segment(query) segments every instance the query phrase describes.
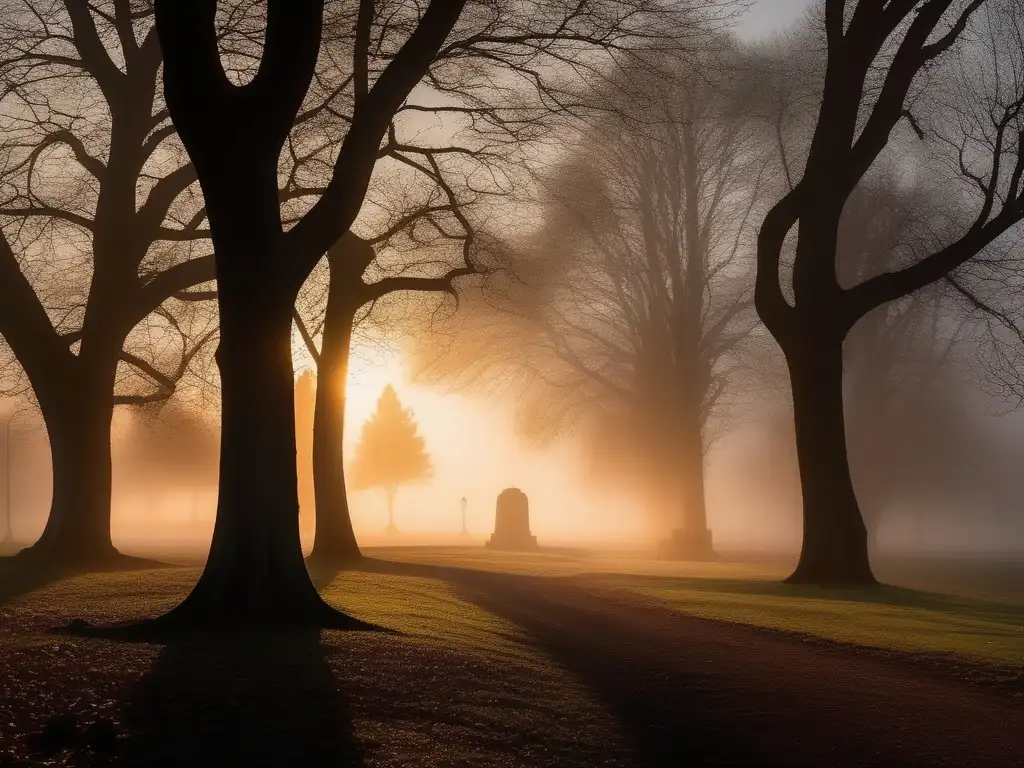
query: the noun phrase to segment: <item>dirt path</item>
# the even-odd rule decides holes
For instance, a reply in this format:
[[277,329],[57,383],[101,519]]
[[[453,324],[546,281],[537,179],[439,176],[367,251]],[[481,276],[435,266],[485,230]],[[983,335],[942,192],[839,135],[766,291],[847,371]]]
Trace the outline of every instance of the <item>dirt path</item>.
[[1014,695],[940,677],[891,657],[877,658],[847,649],[805,642],[795,637],[677,615],[651,604],[632,603],[625,595],[611,595],[583,582],[443,571],[465,598],[523,628],[542,649],[585,682],[618,719],[641,764],[648,766],[1007,766],[1024,765],[1024,700]]

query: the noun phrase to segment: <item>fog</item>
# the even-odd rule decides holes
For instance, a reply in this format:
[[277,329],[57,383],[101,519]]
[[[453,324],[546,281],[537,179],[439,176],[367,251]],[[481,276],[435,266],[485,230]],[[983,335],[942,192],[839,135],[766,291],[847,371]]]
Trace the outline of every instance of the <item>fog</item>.
[[[596,90],[621,120],[600,113],[586,115],[577,125],[562,116],[536,130],[537,154],[551,159],[493,184],[523,184],[507,204],[495,203],[496,188],[476,189],[469,170],[460,181],[474,191],[475,258],[493,270],[484,280],[465,284],[458,309],[448,300],[381,297],[358,317],[346,394],[343,455],[357,453],[363,425],[371,418],[384,387],[391,384],[417,425],[432,464],[432,476],[399,488],[394,511],[397,533],[386,533],[387,498],[381,489],[349,490],[350,516],[361,545],[463,543],[461,499],[465,498],[469,541],[480,543],[493,531],[497,494],[508,486],[528,493],[531,531],[546,545],[650,550],[677,527],[680,499],[693,494],[692,479],[680,484],[678,467],[685,449],[662,449],[666,468],[636,445],[656,440],[664,410],[653,404],[665,388],[675,398],[679,383],[659,370],[644,397],[649,405],[632,410],[585,379],[606,377],[609,390],[634,386],[641,357],[626,364],[595,317],[614,334],[630,323],[633,297],[609,311],[606,296],[626,289],[649,293],[615,274],[597,288],[585,286],[617,239],[634,244],[649,236],[639,203],[630,220],[631,191],[614,190],[613,176],[638,158],[624,154],[650,139],[653,147],[692,139],[654,135],[664,125],[706,119],[706,132],[697,138],[704,158],[719,152],[700,169],[704,184],[719,184],[702,234],[712,275],[700,291],[712,296],[695,311],[710,325],[717,316],[728,347],[709,362],[703,464],[706,523],[717,551],[795,555],[801,549],[801,494],[785,358],[756,318],[752,301],[756,231],[786,179],[807,153],[817,105],[805,100],[821,86],[814,21],[801,21],[812,4],[805,0],[758,0],[731,33],[718,29],[705,57],[691,56],[683,64],[662,60],[660,51]],[[1024,551],[1024,516],[1018,506],[1024,486],[1016,459],[1024,448],[1024,417],[1019,412],[1016,298],[996,290],[1017,253],[1012,233],[986,250],[992,260],[955,272],[957,279],[872,311],[851,330],[843,351],[846,356],[846,414],[852,476],[875,551],[916,554],[1021,554]],[[118,380],[126,393],[112,423],[112,538],[118,548],[172,548],[203,554],[210,544],[217,504],[219,411],[214,354],[205,334],[213,315],[198,300],[182,299],[182,315],[136,326],[135,334],[161,340],[149,358]],[[903,131],[850,199],[838,246],[840,280],[867,279],[907,262],[956,223],[961,199],[946,190],[950,144],[941,142],[934,158],[917,146],[913,132]],[[388,197],[409,170],[396,163],[375,173],[370,197],[353,231],[380,258],[367,268],[374,280],[442,280],[459,245],[447,242],[444,226],[424,239],[418,234],[394,235],[392,223],[415,204],[416,187]],[[9,512],[16,539],[33,542],[44,531],[52,483],[48,442],[37,405],[11,422]],[[322,263],[303,291],[303,310],[314,337],[324,339],[325,288]],[[404,125],[403,131],[419,140],[448,141],[463,134],[451,119]],[[32,399],[25,372],[13,362],[7,412]],[[169,398],[161,378],[147,370],[170,355],[182,358]],[[296,375],[315,369],[303,330],[293,332]],[[304,551],[313,547],[312,516],[308,508],[300,511]],[[585,139],[578,146],[552,148],[551,136],[560,130]],[[930,96],[922,86],[921,119],[953,96]],[[567,373],[574,363],[603,356],[582,378]],[[163,395],[149,404],[136,379],[149,380]],[[638,262],[615,261],[615,269],[646,279]],[[663,67],[678,80],[665,87],[648,70]],[[32,274],[59,294],[57,277],[41,269]],[[708,149],[732,129],[735,146]],[[422,253],[424,265],[409,267],[409,253]],[[787,262],[796,248],[791,235],[782,254]],[[692,178],[657,181],[681,189]],[[674,303],[679,295],[662,286],[663,299]],[[671,104],[682,87],[692,99]],[[168,353],[177,332],[182,350]],[[949,128],[940,115],[930,130]],[[28,239],[41,248],[43,229]],[[560,343],[537,341],[557,333]]]

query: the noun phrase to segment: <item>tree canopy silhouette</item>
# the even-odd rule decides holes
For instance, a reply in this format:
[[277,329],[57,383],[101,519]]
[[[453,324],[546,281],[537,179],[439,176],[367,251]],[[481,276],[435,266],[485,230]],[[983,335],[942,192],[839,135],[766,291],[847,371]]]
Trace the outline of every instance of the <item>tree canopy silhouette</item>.
[[375,412],[363,426],[361,437],[356,449],[351,475],[353,490],[384,488],[388,504],[388,531],[394,531],[394,500],[398,487],[431,478],[433,472],[430,458],[411,411],[403,407],[394,388],[388,384],[378,400]]
[[[359,557],[346,499],[342,443],[346,379],[353,326],[373,315],[375,322],[397,305],[409,302],[409,292],[427,292],[447,298],[465,289],[469,277],[480,273],[481,224],[520,196],[558,133],[589,114],[606,110],[602,88],[608,71],[636,64],[637,55],[647,50],[676,51],[691,47],[731,14],[714,0],[691,0],[669,4],[651,0],[535,0],[526,14],[520,4],[505,0],[470,0],[448,40],[433,58],[425,78],[430,86],[410,95],[395,114],[382,147],[363,211],[351,229],[330,249],[301,294],[296,321],[323,386],[317,396],[313,454],[317,515],[312,560],[335,563]],[[319,194],[320,168],[329,162],[333,147],[320,141],[324,116],[306,124],[315,152],[291,152],[294,165],[282,194],[300,203]],[[330,114],[342,124],[351,119],[354,103],[344,92],[330,99]],[[370,28],[372,50],[391,48],[395,25],[383,24]],[[347,17],[335,18],[325,34],[346,41],[354,33]],[[427,115],[447,127],[443,132],[421,130]]]

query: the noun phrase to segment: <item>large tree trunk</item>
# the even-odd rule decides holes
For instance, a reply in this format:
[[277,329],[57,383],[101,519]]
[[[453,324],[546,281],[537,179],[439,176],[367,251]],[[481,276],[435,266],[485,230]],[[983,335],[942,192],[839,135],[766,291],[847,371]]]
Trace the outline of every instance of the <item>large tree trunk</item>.
[[843,367],[841,338],[824,340],[797,350],[786,350],[793,392],[797,450],[803,495],[803,545],[797,568],[787,581],[791,583],[809,583],[825,585],[858,585],[875,583],[869,561],[867,534],[852,483],[847,452],[843,404]]
[[332,280],[326,311],[322,347],[319,359],[313,435],[313,467],[316,503],[316,527],[311,559],[318,563],[341,563],[358,559],[361,555],[352,526],[345,482],[343,446],[347,381],[352,331],[357,307],[354,300],[345,300],[350,287],[341,285],[332,268]]
[[119,556],[111,541],[112,465],[111,458],[111,425],[113,410],[113,391],[117,358],[87,366],[83,361],[77,369],[78,380],[64,383],[53,389],[36,388],[50,443],[52,467],[52,497],[50,513],[40,539],[23,554],[58,564],[79,567],[101,567]]
[[165,624],[250,624],[296,626],[353,626],[354,620],[332,609],[321,599],[307,573],[300,544],[292,347],[292,321],[298,286],[280,281],[280,261],[285,258],[276,189],[276,165],[258,152],[240,154],[247,159],[218,170],[219,178],[236,178],[237,188],[205,190],[217,262],[220,341],[216,357],[221,377],[222,410],[218,507],[208,564],[195,588],[182,604],[159,620]]
[[209,623],[312,624],[328,625],[347,624],[347,618],[322,602],[306,571],[299,540],[294,403],[294,380],[291,352],[292,302],[286,297],[274,296],[271,285],[257,297],[237,296],[222,283],[220,289],[221,339],[217,354],[223,401],[219,502],[211,550],[204,573],[190,596],[167,617]]

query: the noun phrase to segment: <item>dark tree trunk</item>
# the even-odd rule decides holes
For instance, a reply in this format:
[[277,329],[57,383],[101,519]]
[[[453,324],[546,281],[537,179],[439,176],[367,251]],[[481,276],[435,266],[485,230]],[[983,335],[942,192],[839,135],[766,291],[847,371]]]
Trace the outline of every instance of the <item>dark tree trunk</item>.
[[854,491],[848,460],[843,405],[843,383],[842,340],[839,336],[815,342],[796,351],[786,349],[793,394],[797,449],[803,496],[803,545],[796,571],[787,579],[791,583],[809,583],[825,585],[859,585],[875,583],[869,561],[867,533]]
[[52,467],[52,497],[50,513],[40,539],[23,554],[58,564],[79,567],[101,567],[120,556],[111,541],[112,464],[111,457],[111,429],[116,358],[105,362],[88,365],[82,360],[76,370],[78,380],[64,383],[57,389],[37,389],[50,443]]
[[166,618],[183,617],[203,623],[320,624],[335,625],[348,619],[324,604],[309,578],[303,559],[299,538],[295,432],[294,427],[294,380],[291,352],[292,302],[287,298],[262,296],[263,301],[246,296],[238,301],[222,283],[220,290],[221,340],[216,359],[221,373],[223,401],[219,502],[208,565],[192,594]]
[[206,195],[217,261],[220,334],[217,362],[221,377],[222,415],[218,506],[211,548],[206,567],[194,590],[179,607],[157,621],[166,624],[250,624],[296,626],[355,626],[356,621],[325,604],[307,574],[300,543],[292,349],[292,321],[298,286],[273,278],[278,264],[284,256],[276,186],[276,165],[262,152],[242,153],[246,160],[219,170],[223,178],[236,178],[237,188]]
[[332,270],[332,279],[325,316],[323,339],[319,360],[313,434],[313,467],[316,503],[316,527],[311,559],[318,563],[341,563],[358,559],[361,555],[352,526],[345,482],[343,446],[346,396],[351,339],[357,302],[347,298],[348,286],[341,285]]

